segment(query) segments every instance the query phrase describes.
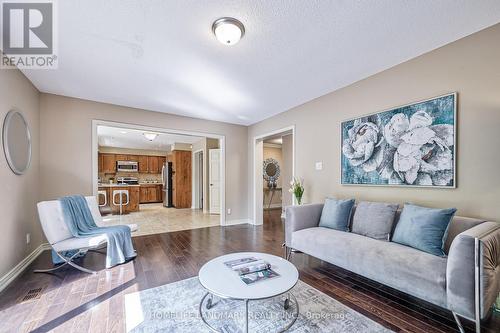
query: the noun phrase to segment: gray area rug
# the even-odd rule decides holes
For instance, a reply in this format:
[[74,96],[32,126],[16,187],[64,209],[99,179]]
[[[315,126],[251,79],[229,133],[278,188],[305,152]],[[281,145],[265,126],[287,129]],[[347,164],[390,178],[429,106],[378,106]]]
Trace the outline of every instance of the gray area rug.
[[[138,292],[125,295],[126,327],[128,332],[194,332],[198,333],[211,332],[205,325],[198,314],[199,304],[206,291],[199,283],[198,277],[188,279]],[[299,280],[292,292],[299,304],[299,318],[287,332],[392,332],[379,324],[351,309],[318,290]],[[291,321],[297,305],[292,301],[289,309],[285,311],[283,307],[285,296],[278,296],[271,299],[259,301],[249,301],[249,332],[276,332]],[[214,298],[215,305],[209,310],[204,309],[204,317],[214,326],[222,332],[232,333],[244,332],[244,302]]]

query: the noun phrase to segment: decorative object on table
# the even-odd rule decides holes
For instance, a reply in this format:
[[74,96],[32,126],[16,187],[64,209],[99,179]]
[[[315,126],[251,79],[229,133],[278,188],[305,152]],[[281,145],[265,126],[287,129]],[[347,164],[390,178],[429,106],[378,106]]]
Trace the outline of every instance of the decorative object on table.
[[248,285],[252,284],[256,282],[265,280],[279,276],[280,275],[271,269],[271,264],[267,261],[258,259],[254,257],[245,257],[243,258],[235,259],[224,263],[224,265],[231,269],[239,275],[242,281]]
[[280,167],[278,161],[272,158],[267,158],[263,163],[263,176],[264,178],[267,182],[267,186],[270,188],[276,188],[277,186],[277,181],[280,175]]
[[271,268],[271,265],[267,262],[263,260],[260,260],[254,257],[248,257],[246,258],[238,259],[229,261],[224,263],[226,266],[240,275],[244,275],[250,273],[266,270]]
[[[188,279],[137,292],[126,294],[124,298],[126,332],[210,332],[200,319],[198,312],[199,301],[206,292],[199,282],[197,276]],[[300,304],[301,311],[296,322],[287,332],[294,333],[310,331],[313,326],[314,332],[321,333],[337,332],[344,333],[353,332],[374,333],[389,332],[391,331],[313,287],[299,280],[296,285],[290,292],[294,294]],[[252,318],[250,322],[250,332],[278,332],[290,318],[282,315],[281,307],[276,307],[276,303],[281,303],[283,296],[272,298],[252,303],[249,310]],[[245,307],[243,302],[225,299],[217,299],[212,308],[204,311],[210,311],[210,323],[231,332],[241,332],[244,325],[244,316]],[[293,305],[287,314],[293,311]],[[137,316],[139,308],[142,314]]]
[[290,187],[289,192],[294,194],[294,196],[299,206],[300,205],[301,205],[304,192],[304,190],[303,181],[299,179],[294,177],[292,181],[290,183]]
[[341,163],[341,183],[345,185],[372,185],[415,186],[456,188],[456,92],[446,95],[380,112],[370,115],[342,122],[341,127],[342,144]]
[[22,175],[27,171],[31,163],[32,153],[31,135],[28,123],[20,111],[16,109],[12,109],[5,117],[3,124],[3,135],[2,137],[4,153],[8,164],[11,170],[17,175]]

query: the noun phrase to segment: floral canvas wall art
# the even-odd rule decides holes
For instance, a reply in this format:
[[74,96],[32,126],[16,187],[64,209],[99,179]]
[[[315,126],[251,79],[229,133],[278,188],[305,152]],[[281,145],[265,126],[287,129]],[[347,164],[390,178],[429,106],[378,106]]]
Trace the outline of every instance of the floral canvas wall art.
[[343,122],[341,126],[342,135],[341,172],[341,183],[347,185],[378,185],[405,186],[456,187],[455,173],[456,101],[456,94],[454,93]]

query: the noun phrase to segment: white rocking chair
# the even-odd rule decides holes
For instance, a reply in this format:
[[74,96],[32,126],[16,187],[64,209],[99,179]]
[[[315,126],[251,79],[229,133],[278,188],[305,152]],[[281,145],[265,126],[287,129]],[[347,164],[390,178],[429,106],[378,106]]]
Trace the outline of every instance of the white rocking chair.
[[[74,263],[72,260],[80,254],[90,250],[97,250],[107,243],[107,239],[104,234],[87,237],[74,237],[70,232],[64,220],[61,204],[58,200],[39,202],[37,205],[39,217],[43,231],[54,252],[65,262],[50,269],[34,270],[35,273],[41,273],[54,271],[68,264],[86,273],[95,274],[96,272],[80,266]],[[93,196],[87,196],[86,199],[95,222],[97,226],[103,226],[102,216],[99,211],[97,199]],[[65,257],[62,253],[73,250],[77,251],[72,257]],[[132,232],[137,230],[137,224],[129,224],[128,226]]]

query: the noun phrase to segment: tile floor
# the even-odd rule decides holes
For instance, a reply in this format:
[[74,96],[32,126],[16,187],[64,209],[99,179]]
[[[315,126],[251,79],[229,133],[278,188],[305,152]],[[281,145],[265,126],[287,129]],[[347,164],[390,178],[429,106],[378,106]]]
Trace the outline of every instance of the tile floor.
[[121,224],[138,224],[138,231],[132,233],[132,237],[154,234],[215,226],[220,224],[220,215],[204,214],[201,210],[187,209],[166,208],[160,203],[157,204],[140,204],[140,211],[120,216],[116,215],[107,215],[103,216],[103,221],[106,226]]

